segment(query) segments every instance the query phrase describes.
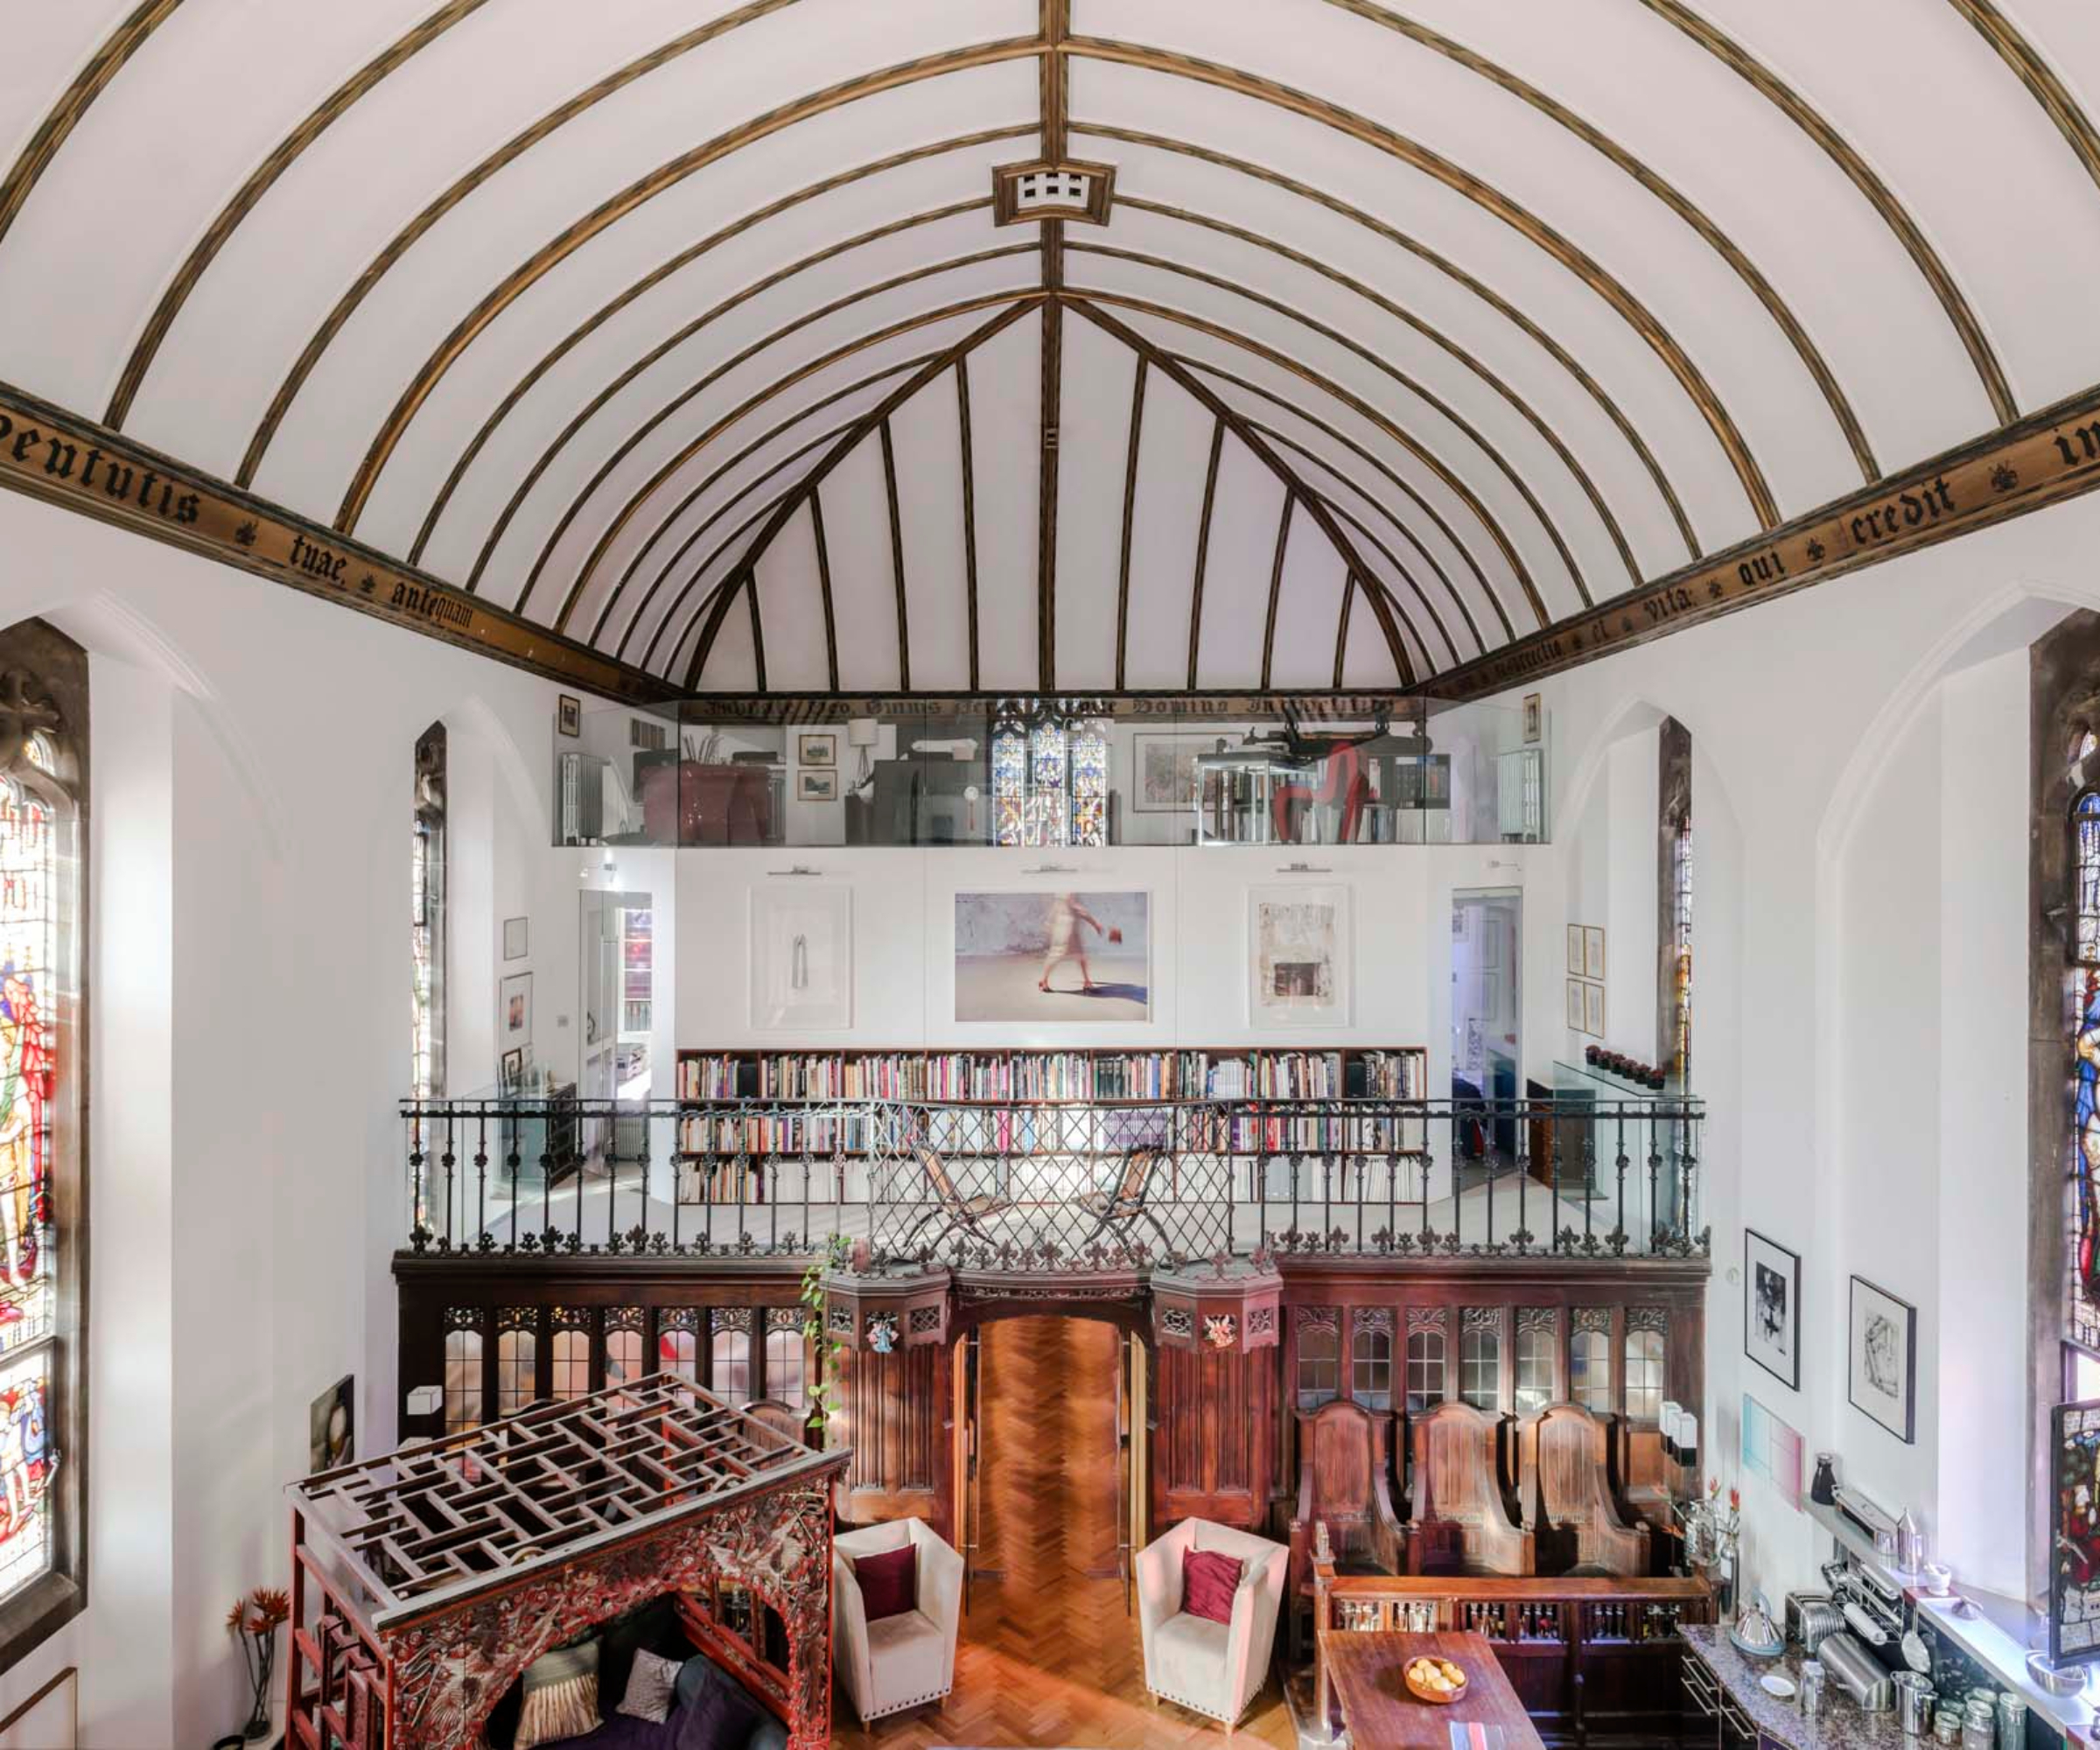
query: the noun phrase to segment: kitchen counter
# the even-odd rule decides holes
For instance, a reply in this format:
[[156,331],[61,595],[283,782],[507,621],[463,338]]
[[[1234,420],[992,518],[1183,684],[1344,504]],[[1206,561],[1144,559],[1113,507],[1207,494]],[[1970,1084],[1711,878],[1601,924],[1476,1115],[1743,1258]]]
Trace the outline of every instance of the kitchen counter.
[[1726,1628],[1713,1626],[1688,1626],[1679,1630],[1684,1640],[1712,1672],[1736,1708],[1760,1732],[1795,1750],[1916,1750],[1920,1740],[1905,1738],[1894,1711],[1872,1714],[1863,1712],[1831,1680],[1826,1679],[1824,1701],[1820,1714],[1812,1719],[1803,1715],[1796,1701],[1777,1699],[1761,1688],[1760,1677],[1774,1671],[1798,1683],[1803,1651],[1791,1643],[1779,1659],[1758,1662],[1743,1656],[1727,1640]]

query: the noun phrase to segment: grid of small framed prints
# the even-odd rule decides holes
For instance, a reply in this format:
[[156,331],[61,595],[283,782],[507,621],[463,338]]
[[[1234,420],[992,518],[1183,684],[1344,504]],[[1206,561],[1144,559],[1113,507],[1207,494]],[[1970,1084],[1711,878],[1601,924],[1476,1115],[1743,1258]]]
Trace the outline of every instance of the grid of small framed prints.
[[1605,932],[1601,927],[1571,924],[1566,926],[1566,963],[1567,967],[1565,1024],[1571,1031],[1601,1039],[1606,1035],[1605,987]]

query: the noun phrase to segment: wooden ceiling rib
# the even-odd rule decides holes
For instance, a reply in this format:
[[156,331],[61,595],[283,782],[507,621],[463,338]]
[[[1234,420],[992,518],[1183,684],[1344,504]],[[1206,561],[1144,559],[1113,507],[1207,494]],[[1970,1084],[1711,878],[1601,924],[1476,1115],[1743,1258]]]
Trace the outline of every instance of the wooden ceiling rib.
[[[2014,23],[1994,0],[1952,0],[1872,87],[1794,75],[1817,62],[1799,20],[1740,0],[1647,0],[1536,38],[1445,0],[1280,0],[1255,15],[1158,0],[900,0],[876,32],[852,0],[635,1],[569,87],[522,80],[553,0],[392,0],[360,29],[268,37],[276,103],[171,181],[158,232],[92,199],[124,136],[245,88],[251,18],[227,0],[85,0],[13,26],[19,78],[0,91],[0,136],[23,141],[0,182],[0,291],[32,260],[49,285],[106,276],[74,336],[37,312],[0,339],[0,397],[120,453],[134,420],[174,453],[238,455],[231,481],[186,470],[214,500],[359,548],[447,599],[452,635],[575,680],[586,653],[634,695],[700,683],[727,623],[720,666],[868,684],[834,589],[892,592],[903,686],[1014,685],[1013,651],[1040,690],[1119,688],[1155,670],[1166,590],[1189,592],[1171,668],[1189,684],[1264,685],[1305,658],[1304,601],[1336,620],[1335,682],[1366,661],[1369,611],[1401,681],[1477,690],[1636,634],[1628,606],[1760,536],[1777,550],[1884,475],[1872,437],[1970,470],[2100,382],[2100,348],[2085,330],[2038,335],[2015,270],[2022,231],[2064,286],[2100,274],[2099,147],[2080,99],[2100,36]],[[1015,159],[1113,164],[1112,191],[1083,220],[996,209],[985,183],[1006,141]],[[1996,188],[2048,192],[2039,219],[1936,174],[1943,123],[1921,98],[1963,84],[1994,130]],[[238,316],[315,220],[312,190],[357,181],[335,248],[280,301],[290,327],[250,343]],[[440,132],[424,165],[415,111],[470,63],[489,101],[482,131]],[[1274,544],[1253,557],[1247,508],[1219,486],[1242,444],[1282,492]],[[699,103],[714,132],[640,125],[752,67],[752,114]],[[1816,239],[1836,219],[1857,223],[1876,284]],[[764,603],[759,563],[805,505],[815,540],[775,553]],[[1976,522],[2085,488],[2052,475]],[[1206,638],[1206,595],[1263,626]],[[854,483],[822,500],[818,485],[864,442]],[[65,500],[59,486],[0,465],[0,483]],[[1683,118],[1709,107],[1727,136],[1685,139]],[[1758,169],[1755,211],[1728,170],[1730,151]],[[416,570],[433,551],[466,567],[458,584]],[[264,464],[297,509],[252,496]],[[942,634],[934,604],[953,601],[967,636]],[[1682,621],[1733,605],[1726,581]],[[108,400],[101,424],[52,403]],[[458,605],[494,596],[486,632]],[[504,174],[527,157],[571,177]],[[833,56],[788,60],[801,32]]]

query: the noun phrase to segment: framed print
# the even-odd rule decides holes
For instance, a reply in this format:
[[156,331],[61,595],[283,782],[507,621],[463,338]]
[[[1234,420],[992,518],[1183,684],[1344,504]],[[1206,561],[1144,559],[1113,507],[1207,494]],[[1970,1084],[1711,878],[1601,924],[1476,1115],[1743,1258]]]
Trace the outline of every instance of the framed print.
[[1137,812],[1182,812],[1191,810],[1199,800],[1201,786],[1196,756],[1212,747],[1215,738],[1165,732],[1138,732],[1133,735],[1134,783],[1131,807]]
[[1914,1444],[1915,1412],[1916,1312],[1913,1306],[1856,1275],[1851,1277],[1848,1358],[1848,1395],[1852,1404],[1908,1444]]
[[309,1475],[352,1463],[354,1453],[354,1376],[347,1374],[311,1402]]
[[1571,976],[1581,977],[1584,972],[1584,934],[1582,926],[1572,923],[1566,926],[1566,971]]
[[1601,981],[1606,977],[1606,946],[1604,928],[1590,926],[1583,928],[1583,976],[1590,980]]
[[522,917],[504,920],[503,925],[503,957],[506,962],[526,958],[528,952],[528,919]]
[[1537,693],[1523,696],[1522,702],[1522,738],[1526,744],[1535,744],[1541,740],[1543,733],[1543,696]]
[[954,1019],[960,1023],[1144,1023],[1152,1019],[1150,982],[1150,892],[1141,891],[1101,892],[957,892],[954,898]]
[[1794,1390],[1799,1388],[1801,1261],[1799,1255],[1752,1228],[1745,1231],[1744,1291],[1745,1296],[1744,1349],[1749,1357]]
[[797,735],[797,765],[805,767],[830,768],[836,766],[836,736],[835,732],[805,732]]
[[506,1051],[502,1054],[500,1065],[500,1092],[506,1096],[516,1094],[522,1087],[524,1073],[524,1047],[519,1046]]
[[755,1030],[772,1032],[838,1029],[851,1026],[853,1009],[852,890],[848,885],[798,880],[753,890],[750,899],[751,942],[750,985],[751,1022]]
[[838,798],[837,773],[834,770],[816,770],[803,769],[797,774],[797,800],[806,802],[836,802]]
[[527,972],[508,976],[501,980],[498,1038],[510,1043],[523,1043],[532,1038],[532,973]]
[[556,728],[561,735],[570,738],[580,738],[580,700],[573,696],[559,695],[557,698]]
[[2055,1406],[2051,1410],[2049,1453],[2050,1560],[2048,1590],[2048,1655],[2055,1663],[2100,1661],[2100,1402],[2088,1401]]
[[1605,991],[1602,984],[1586,982],[1583,986],[1585,1010],[1585,1032],[1601,1040],[1605,1036],[1606,1024]]
[[1584,997],[1584,985],[1579,979],[1571,977],[1566,982],[1566,1025],[1570,1029],[1579,1032],[1586,1031]]
[[1254,886],[1248,890],[1249,969],[1249,1021],[1253,1026],[1348,1025],[1350,1014],[1351,991],[1349,889],[1341,886]]
[[1803,1442],[1799,1432],[1774,1415],[1748,1393],[1743,1395],[1740,1439],[1742,1471],[1762,1477],[1790,1508],[1799,1510],[1802,1491]]

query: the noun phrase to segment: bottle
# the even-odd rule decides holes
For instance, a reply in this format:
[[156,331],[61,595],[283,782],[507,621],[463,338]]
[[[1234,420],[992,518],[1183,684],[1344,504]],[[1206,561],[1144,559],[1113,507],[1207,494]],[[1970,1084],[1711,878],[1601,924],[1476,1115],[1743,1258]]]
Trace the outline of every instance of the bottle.
[[1815,1470],[1810,1495],[1814,1502],[1827,1506],[1834,1506],[1836,1502],[1835,1454],[1827,1452],[1816,1454]]
[[1899,1569],[1914,1573],[1925,1559],[1923,1533],[1920,1522],[1907,1506],[1898,1520],[1896,1530],[1896,1564]]

